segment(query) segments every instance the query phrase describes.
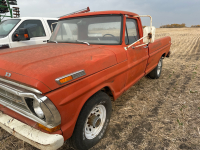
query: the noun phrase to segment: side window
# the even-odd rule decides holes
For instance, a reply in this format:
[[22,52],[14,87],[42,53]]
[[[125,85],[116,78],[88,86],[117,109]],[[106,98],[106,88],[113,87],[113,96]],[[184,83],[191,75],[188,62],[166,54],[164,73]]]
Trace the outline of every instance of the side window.
[[133,19],[126,19],[126,29],[125,40],[126,44],[131,44],[138,40],[139,40],[139,35],[138,30],[137,21]]
[[51,26],[52,25],[53,26],[53,30],[54,30],[57,24],[53,24],[53,25],[51,24],[59,21],[57,20],[47,20],[47,22],[51,31],[52,31]]
[[27,20],[23,22],[22,23],[18,28],[16,31],[17,31],[21,28],[26,28],[28,31],[30,38],[37,37],[42,37],[46,36],[42,22],[39,20]]

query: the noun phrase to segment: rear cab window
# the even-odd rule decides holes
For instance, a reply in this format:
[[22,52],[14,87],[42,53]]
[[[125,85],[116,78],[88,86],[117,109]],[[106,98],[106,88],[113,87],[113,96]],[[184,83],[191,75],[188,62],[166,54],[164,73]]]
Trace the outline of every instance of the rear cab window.
[[60,25],[60,29],[58,30],[57,35],[56,41],[63,41],[63,42],[67,41],[71,41],[79,39],[78,38],[78,28],[77,24],[71,23],[65,23],[64,21],[64,23]]
[[98,23],[98,22],[93,24],[89,24],[88,27],[88,36],[90,39],[94,39],[99,40],[95,42],[99,43],[97,42],[100,41],[102,41],[106,43],[111,43],[115,44],[120,43],[121,22],[119,21],[115,21],[117,22],[110,20],[110,21],[108,20],[104,22],[103,21]]

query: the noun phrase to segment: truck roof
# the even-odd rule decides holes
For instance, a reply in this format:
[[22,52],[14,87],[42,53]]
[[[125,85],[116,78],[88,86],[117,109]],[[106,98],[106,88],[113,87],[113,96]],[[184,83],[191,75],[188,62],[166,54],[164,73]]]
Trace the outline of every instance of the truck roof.
[[113,10],[111,11],[103,11],[91,12],[76,14],[74,14],[67,16],[62,17],[58,20],[64,19],[77,17],[88,16],[99,15],[114,14],[122,14],[132,16],[138,16],[138,14],[126,11]]
[[[45,19],[54,20],[58,20],[60,18],[55,18],[41,17],[21,17],[17,18],[8,18],[11,19],[25,19],[23,20],[30,19]],[[6,20],[8,20],[7,18]]]

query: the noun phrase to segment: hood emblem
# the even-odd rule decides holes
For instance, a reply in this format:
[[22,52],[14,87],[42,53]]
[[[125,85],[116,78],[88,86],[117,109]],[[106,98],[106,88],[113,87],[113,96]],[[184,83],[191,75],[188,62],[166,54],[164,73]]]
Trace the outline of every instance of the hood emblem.
[[7,77],[11,77],[12,74],[8,72],[6,72],[5,76]]

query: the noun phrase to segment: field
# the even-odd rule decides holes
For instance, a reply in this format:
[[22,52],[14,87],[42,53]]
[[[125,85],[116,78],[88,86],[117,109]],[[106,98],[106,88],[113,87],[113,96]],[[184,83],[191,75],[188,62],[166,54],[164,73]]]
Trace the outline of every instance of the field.
[[[104,138],[94,147],[91,150],[138,150],[138,149],[145,150],[173,150],[178,149],[189,150],[187,149],[200,150],[200,94],[200,29],[191,28],[175,29],[163,29],[157,29],[156,38],[160,38],[166,36],[171,36],[172,40],[171,53],[172,51],[171,57],[164,59],[162,73],[160,78],[156,80],[153,80],[146,77],[143,78],[120,97],[117,101],[113,103],[113,110],[111,120],[108,129]],[[1,129],[0,130],[0,149],[5,150],[18,149],[35,150],[35,148],[26,143],[24,143]],[[58,150],[71,150],[67,143]]]

